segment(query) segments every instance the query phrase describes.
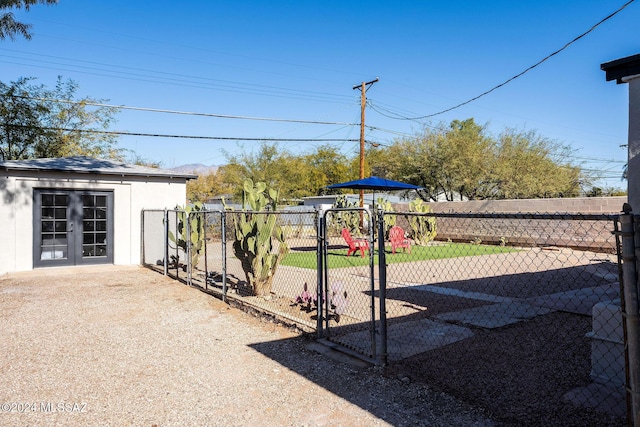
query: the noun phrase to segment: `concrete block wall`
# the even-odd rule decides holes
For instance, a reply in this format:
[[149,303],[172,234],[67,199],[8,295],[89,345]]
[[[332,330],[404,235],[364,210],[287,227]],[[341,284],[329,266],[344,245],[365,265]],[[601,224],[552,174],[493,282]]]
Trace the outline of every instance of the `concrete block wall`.
[[616,214],[621,212],[623,204],[628,201],[626,196],[618,196],[614,197],[598,197],[533,199],[505,200],[481,200],[454,202],[440,202],[428,203],[433,212],[440,213],[534,213],[570,213],[593,214]]
[[[611,238],[614,225],[611,221],[572,220],[570,215],[565,220],[494,218],[437,218],[437,240],[470,241],[480,239],[483,243],[496,244],[505,238],[510,245],[533,246],[542,247],[547,246],[568,247],[576,249],[611,253],[615,253],[615,241]],[[608,214],[617,215],[628,198],[624,197],[604,197],[561,199],[490,200],[458,202],[437,202],[429,204],[433,213],[500,213],[511,214],[520,213],[547,214]],[[393,206],[396,212],[408,211],[408,204],[398,204]],[[406,220],[398,214],[398,224],[404,227],[408,226]]]

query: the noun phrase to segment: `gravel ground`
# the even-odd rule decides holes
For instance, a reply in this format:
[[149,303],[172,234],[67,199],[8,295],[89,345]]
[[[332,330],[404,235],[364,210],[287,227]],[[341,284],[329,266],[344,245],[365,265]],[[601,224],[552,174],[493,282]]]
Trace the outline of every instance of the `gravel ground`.
[[390,366],[387,373],[397,376],[409,376],[412,381],[429,384],[433,387],[437,387],[475,406],[484,408],[498,426],[580,426],[617,427],[625,425],[626,419],[586,407],[576,405],[563,397],[569,390],[590,384],[590,343],[584,336],[590,329],[590,317],[555,312],[494,331],[477,330],[474,337],[405,359]]
[[43,425],[100,425],[169,426],[173,425],[376,426],[490,426],[495,424],[481,412],[423,384],[408,381],[406,375],[386,376],[374,368],[358,366],[333,360],[309,349],[310,341],[291,330],[239,311],[204,293],[142,268],[106,266],[85,268],[42,270],[0,278],[0,426]]

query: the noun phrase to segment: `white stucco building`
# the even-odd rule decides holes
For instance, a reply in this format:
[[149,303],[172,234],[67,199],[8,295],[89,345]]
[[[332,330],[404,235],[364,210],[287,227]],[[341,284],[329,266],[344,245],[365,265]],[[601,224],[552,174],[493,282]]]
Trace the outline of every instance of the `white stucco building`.
[[0,162],[0,240],[2,247],[0,254],[0,275],[42,267],[106,264],[128,265],[141,263],[141,209],[172,209],[186,203],[186,181],[196,176],[176,172],[84,157],[61,158]]

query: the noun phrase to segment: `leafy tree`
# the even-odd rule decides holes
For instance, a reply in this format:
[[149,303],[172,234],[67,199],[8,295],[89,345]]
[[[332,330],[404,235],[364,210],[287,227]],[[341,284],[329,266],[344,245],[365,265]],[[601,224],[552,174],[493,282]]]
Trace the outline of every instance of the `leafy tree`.
[[[19,22],[15,20],[13,13],[9,12],[2,12],[0,15],[0,40],[8,39],[15,40],[16,35],[20,35],[29,40],[32,36],[30,32],[31,25]],[[18,9],[23,8],[28,11],[32,5],[41,4],[57,4],[57,0],[0,0],[0,11],[12,8]]]
[[233,189],[230,185],[224,182],[223,172],[220,170],[204,175],[199,175],[197,179],[188,181],[187,184],[187,199],[192,202],[205,202],[209,199],[216,196],[232,193]]
[[101,132],[108,129],[118,111],[116,107],[95,107],[88,104],[102,102],[88,97],[75,100],[75,94],[79,85],[71,80],[64,81],[59,77],[55,89],[48,89],[43,85],[35,85],[30,83],[34,78],[22,78],[8,85],[0,81],[0,157],[4,160],[16,160],[49,157],[61,157],[77,155],[123,160],[127,150],[117,147],[117,135]]
[[542,137],[535,132],[523,132],[507,129],[496,138],[486,134],[485,127],[475,123],[472,118],[463,121],[455,120],[448,126],[439,126],[435,128],[425,128],[417,137],[398,140],[376,155],[372,169],[383,168],[388,178],[406,182],[425,187],[417,193],[424,201],[435,201],[444,196],[446,200],[463,199],[491,199],[557,197],[572,197],[578,195],[582,186],[589,182],[589,178],[576,166],[565,161],[571,153],[569,147]]
[[227,165],[221,168],[221,172],[223,175],[223,180],[226,184],[235,189],[234,194],[237,200],[241,199],[244,181],[249,179],[255,182],[264,182],[268,187],[275,188],[280,188],[282,198],[288,198],[289,194],[288,189],[280,185],[286,181],[284,177],[285,176],[284,165],[289,161],[289,154],[279,149],[276,144],[262,143],[257,152],[242,152],[239,154],[233,155],[226,153],[227,161]]
[[17,160],[37,157],[41,147],[45,146],[50,133],[41,125],[48,111],[42,103],[27,97],[32,90],[28,90],[28,79],[22,78],[8,86],[0,81],[0,160]]
[[310,189],[313,195],[321,195],[337,190],[327,190],[326,186],[346,181],[351,178],[352,169],[350,165],[349,157],[339,152],[338,148],[330,145],[323,145],[318,147],[313,151],[303,156],[304,165],[312,171],[314,180]]
[[602,188],[598,187],[592,187],[591,190],[587,191],[585,194],[586,197],[600,197],[604,196],[604,192]]
[[398,140],[386,148],[377,151],[375,155],[370,158],[372,170],[385,173],[376,173],[386,178],[411,183],[425,188],[419,191],[419,196],[426,201],[436,201],[443,191],[441,175],[441,168],[442,162],[439,158],[437,147],[444,136],[442,132],[437,130],[425,129],[425,131],[414,138],[406,138]]
[[493,140],[484,134],[485,128],[475,123],[473,118],[462,121],[455,120],[451,123],[449,131],[444,134],[441,145],[437,146],[437,151],[442,154],[438,156],[442,170],[441,177],[442,181],[441,186],[447,196],[447,200],[452,200],[457,196],[471,200],[479,198],[486,192],[486,187],[491,185],[489,178],[493,163],[492,152],[495,144]]
[[131,151],[127,159],[128,163],[140,166],[148,167],[153,168],[161,168],[161,163],[157,161],[153,161],[143,157],[136,153]]
[[283,202],[293,202],[301,199],[302,197],[319,194],[326,181],[326,177],[317,169],[310,166],[305,155],[287,155],[283,160],[281,165],[282,169],[280,179],[282,179],[279,186],[283,189],[282,198]]
[[255,182],[265,182],[269,187],[279,188],[282,201],[296,199],[307,196],[323,194],[328,184],[345,180],[350,171],[348,159],[331,146],[322,146],[309,153],[298,155],[294,155],[284,150],[279,149],[275,143],[263,143],[256,152],[245,152],[235,155],[227,155],[228,164],[221,168],[224,182],[236,189],[236,196],[239,197],[244,179],[250,179]]
[[243,152],[234,156],[225,152],[227,159],[227,164],[223,169],[225,182],[234,186],[241,195],[244,181],[249,178],[254,182],[263,182],[269,187],[278,187],[276,184],[281,180],[282,170],[281,165],[286,153],[278,149],[275,144],[262,143],[257,152]]
[[528,198],[575,197],[579,195],[581,186],[587,179],[578,167],[567,163],[565,159],[572,153],[569,147],[542,137],[533,131],[523,132],[507,129],[498,138],[494,176],[496,186],[492,194],[488,194],[483,198],[511,199]]

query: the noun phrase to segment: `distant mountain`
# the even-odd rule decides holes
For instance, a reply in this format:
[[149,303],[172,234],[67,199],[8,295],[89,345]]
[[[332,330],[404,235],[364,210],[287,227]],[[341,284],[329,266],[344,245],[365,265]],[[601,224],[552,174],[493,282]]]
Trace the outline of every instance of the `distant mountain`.
[[182,173],[191,174],[201,175],[205,175],[216,172],[218,170],[218,166],[212,165],[208,166],[203,164],[195,163],[197,164],[187,164],[178,166],[170,169],[171,170]]

